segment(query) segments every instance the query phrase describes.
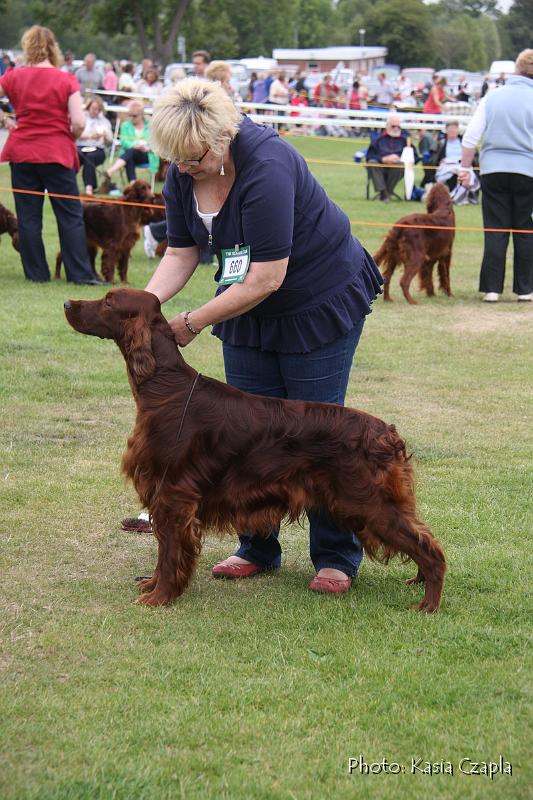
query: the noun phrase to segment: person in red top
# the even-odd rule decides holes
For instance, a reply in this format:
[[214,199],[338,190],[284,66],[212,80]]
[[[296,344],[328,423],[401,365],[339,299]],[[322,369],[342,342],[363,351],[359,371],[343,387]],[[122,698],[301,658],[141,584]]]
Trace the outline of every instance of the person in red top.
[[[33,26],[22,37],[21,43],[27,65],[5,73],[0,79],[0,90],[7,95],[15,111],[16,122],[10,119],[3,121],[10,134],[0,156],[0,161],[9,161],[13,189],[74,196],[79,196],[76,178],[79,163],[75,140],[83,131],[85,124],[78,82],[74,76],[59,69],[61,54],[53,33],[48,28]],[[79,200],[50,196],[57,222],[63,259],[68,280],[80,284],[104,284],[92,270],[88,255],[82,209]],[[15,192],[15,203],[19,228],[20,253],[26,279],[45,283],[51,279],[42,238],[42,215],[44,196]]]
[[434,84],[431,89],[428,97],[423,107],[423,112],[429,114],[441,114],[443,111],[443,102],[446,100],[454,100],[446,94],[445,88],[447,83],[446,77],[440,77]]
[[336,108],[339,94],[339,87],[335,84],[332,81],[331,75],[327,74],[324,77],[322,82],[315,87],[313,98],[316,105],[325,108]]

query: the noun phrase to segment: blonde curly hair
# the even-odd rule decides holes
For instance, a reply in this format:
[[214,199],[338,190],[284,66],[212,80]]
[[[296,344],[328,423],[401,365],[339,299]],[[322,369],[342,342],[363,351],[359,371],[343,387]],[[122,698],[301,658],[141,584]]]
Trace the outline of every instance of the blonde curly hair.
[[515,63],[515,73],[526,77],[533,78],[533,49],[524,49],[518,56]]
[[151,145],[153,150],[164,159],[171,161],[181,161],[196,158],[208,147],[215,155],[221,156],[228,142],[233,140],[238,132],[241,119],[241,114],[227,94],[219,84],[199,78],[186,78],[154,101],[151,131]]
[[58,67],[63,63],[63,56],[52,31],[45,27],[34,25],[25,32],[21,39],[21,46],[24,52],[26,65],[34,65],[48,59],[53,66]]

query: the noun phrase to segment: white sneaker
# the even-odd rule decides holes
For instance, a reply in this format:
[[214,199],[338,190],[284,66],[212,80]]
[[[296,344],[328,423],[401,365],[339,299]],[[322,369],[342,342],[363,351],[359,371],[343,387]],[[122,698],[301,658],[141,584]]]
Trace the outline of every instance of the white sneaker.
[[158,244],[151,231],[149,225],[145,225],[143,230],[144,232],[144,249],[145,253],[148,258],[154,258],[156,254],[156,248]]
[[518,295],[517,297],[517,301],[520,302],[532,302],[533,300],[533,292],[528,294],[522,295]]
[[493,292],[488,292],[490,293],[486,293],[482,299],[485,302],[494,303],[499,301],[500,294]]

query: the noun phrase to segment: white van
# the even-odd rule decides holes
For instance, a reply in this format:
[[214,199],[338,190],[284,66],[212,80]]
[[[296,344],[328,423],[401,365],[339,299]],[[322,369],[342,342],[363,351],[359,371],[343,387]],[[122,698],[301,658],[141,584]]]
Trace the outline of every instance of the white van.
[[499,60],[497,61],[493,61],[490,67],[489,76],[494,79],[499,77],[502,73],[506,76],[515,74],[515,62],[508,60]]

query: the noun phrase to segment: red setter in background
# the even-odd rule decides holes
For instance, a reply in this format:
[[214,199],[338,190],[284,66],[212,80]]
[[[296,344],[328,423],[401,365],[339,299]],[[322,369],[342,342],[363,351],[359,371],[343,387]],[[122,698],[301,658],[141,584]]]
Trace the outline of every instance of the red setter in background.
[[[144,225],[164,218],[164,210],[145,206],[160,205],[146,181],[136,180],[126,187],[122,196],[117,198],[117,203],[89,202],[82,202],[88,250],[93,269],[96,273],[96,258],[98,250],[102,249],[101,262],[101,270],[104,280],[114,281],[115,268],[118,268],[120,280],[126,283],[130,254],[140,236]],[[62,260],[60,252],[56,260],[55,278],[59,279]],[[127,203],[137,203],[145,205],[121,205],[120,201]]]
[[[447,296],[452,296],[450,284],[450,264],[455,230],[437,230],[429,228],[407,228],[393,227],[376,253],[373,258],[379,266],[383,265],[382,273],[384,280],[384,301],[391,301],[389,290],[391,278],[396,267],[403,262],[404,270],[400,283],[405,298],[410,305],[418,302],[410,295],[409,287],[415,275],[419,274],[420,288],[426,291],[428,296],[434,296],[432,270],[436,261],[438,265],[439,285]],[[399,219],[397,223],[414,226],[455,226],[455,217],[452,200],[448,188],[444,184],[436,183],[429,192],[427,199],[427,213],[412,214]]]
[[20,250],[19,245],[18,223],[17,218],[13,213],[0,203],[0,235],[6,233],[10,235],[13,248],[18,251]]
[[137,407],[136,423],[121,464],[124,472],[133,482],[142,505],[150,511],[158,544],[158,560],[153,576],[141,582],[138,602],[154,606],[170,603],[187,588],[201,550],[202,536],[210,529],[222,533],[246,530],[265,536],[284,519],[299,520],[309,508],[323,507],[341,530],[356,531],[369,557],[385,562],[398,553],[418,564],[418,574],[407,583],[425,582],[425,596],[416,608],[433,613],[439,608],[446,565],[442,548],[416,510],[413,471],[404,442],[393,426],[365,413],[332,404],[278,399],[247,394],[216,380],[200,375],[185,363],[170,328],[161,313],[159,300],[152,294],[138,290],[120,289],[109,292],[99,301],[65,301],[67,322],[78,332],[115,340],[126,360],[128,376]]

